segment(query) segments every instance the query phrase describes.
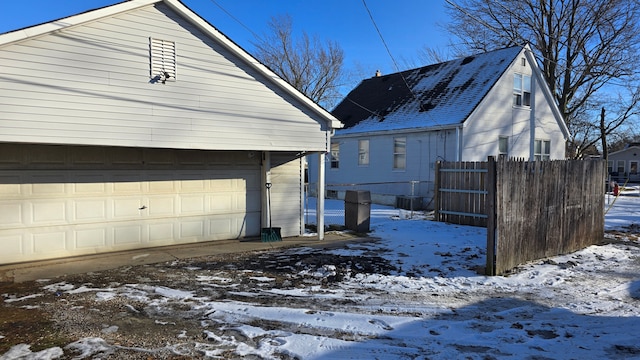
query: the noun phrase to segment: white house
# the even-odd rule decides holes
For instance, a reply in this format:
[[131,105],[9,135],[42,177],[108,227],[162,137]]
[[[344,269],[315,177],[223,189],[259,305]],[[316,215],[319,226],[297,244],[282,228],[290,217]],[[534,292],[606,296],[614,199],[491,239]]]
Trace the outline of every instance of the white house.
[[608,171],[614,181],[615,180],[621,183],[630,182],[635,183],[640,182],[640,143],[629,143],[624,149],[608,154]]
[[133,0],[35,26],[0,34],[0,241],[0,264],[212,240],[260,237],[261,227],[268,226],[266,182],[271,183],[272,226],[281,228],[282,236],[300,235],[304,230],[303,202],[304,180],[303,155],[328,152],[330,132],[341,125],[336,118],[294,89],[178,0]]
[[[332,112],[345,126],[333,135],[326,175],[327,195],[342,198],[346,189],[370,190],[373,202],[400,206],[407,195],[420,199],[416,206],[430,207],[433,196],[434,169],[436,161],[486,161],[488,156],[504,156],[537,160],[563,159],[569,132],[528,46],[516,46],[383,76],[379,75],[363,81],[344,98]],[[318,177],[314,172],[317,159],[310,157],[310,181],[314,182]]]

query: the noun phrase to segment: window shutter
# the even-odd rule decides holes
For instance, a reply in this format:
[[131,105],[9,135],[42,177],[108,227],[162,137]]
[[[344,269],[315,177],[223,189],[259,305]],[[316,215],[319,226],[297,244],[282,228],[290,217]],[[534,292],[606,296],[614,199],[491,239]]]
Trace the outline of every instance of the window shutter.
[[[149,44],[150,48],[150,76],[152,79],[159,76],[164,79],[170,81],[176,81],[176,55],[175,42],[159,39],[149,38],[150,42]],[[169,75],[169,76],[165,78],[165,73]]]

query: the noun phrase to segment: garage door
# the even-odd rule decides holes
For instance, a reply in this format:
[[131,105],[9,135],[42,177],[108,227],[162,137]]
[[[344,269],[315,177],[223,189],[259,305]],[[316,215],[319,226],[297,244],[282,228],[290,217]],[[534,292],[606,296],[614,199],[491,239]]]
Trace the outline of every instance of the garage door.
[[[101,149],[91,157],[95,164],[78,163],[77,159],[88,156],[77,151],[97,151],[90,148],[58,147],[44,147],[60,152],[65,164],[45,166],[32,160],[40,157],[36,154],[28,154],[23,157],[29,160],[26,169],[0,170],[0,243],[3,249],[0,253],[0,263],[27,261],[193,242],[258,236],[260,231],[260,167],[255,157],[243,152],[190,152],[186,154],[171,150]],[[125,158],[129,165],[119,163],[118,158]],[[99,157],[104,161],[96,168],[95,162]],[[120,154],[114,156],[110,151]]]

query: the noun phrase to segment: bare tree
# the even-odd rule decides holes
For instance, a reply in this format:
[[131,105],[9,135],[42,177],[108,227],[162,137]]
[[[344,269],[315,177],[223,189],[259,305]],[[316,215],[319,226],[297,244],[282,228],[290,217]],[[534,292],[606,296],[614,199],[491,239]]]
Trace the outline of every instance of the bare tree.
[[[627,86],[636,83],[638,50],[640,43],[640,25],[637,20],[640,15],[640,1],[634,0],[447,0],[449,12],[453,20],[449,26],[449,32],[459,39],[463,50],[485,51],[507,46],[530,44],[534,53],[540,64],[546,81],[553,93],[570,131],[574,132],[576,126],[584,122],[585,111],[593,97],[604,90],[611,91],[613,82]],[[592,116],[594,124],[599,127],[597,116]]]
[[255,49],[254,56],[278,75],[315,102],[328,108],[333,106],[342,97],[339,90],[343,71],[344,52],[336,42],[328,41],[324,44],[316,37],[309,36],[305,31],[298,37],[294,36],[292,29],[293,22],[291,16],[287,15],[272,17],[268,25],[270,32],[261,38],[257,38],[254,42]]

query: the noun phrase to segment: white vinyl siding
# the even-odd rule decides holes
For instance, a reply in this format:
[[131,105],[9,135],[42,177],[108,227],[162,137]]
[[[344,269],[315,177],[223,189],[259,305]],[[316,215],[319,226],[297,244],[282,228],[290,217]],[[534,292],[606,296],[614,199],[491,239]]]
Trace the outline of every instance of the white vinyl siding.
[[[271,169],[271,176],[274,181],[271,188],[272,226],[281,228],[281,233],[283,237],[298,236],[304,233],[304,225],[302,222],[304,211],[304,189],[303,164],[302,159],[297,159],[276,166]],[[271,161],[280,163],[279,159],[286,159],[290,157],[272,154]]]
[[[324,121],[303,106],[251,68],[238,61],[225,49],[163,5],[159,4],[63,30],[59,32],[0,47],[0,125],[0,141],[145,147],[223,150],[250,150],[326,151],[326,134],[323,128]],[[170,40],[179,45],[176,59],[180,80],[157,86],[149,82],[149,37]]]

